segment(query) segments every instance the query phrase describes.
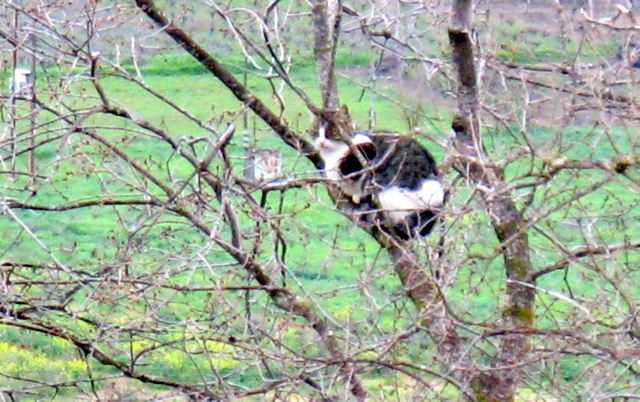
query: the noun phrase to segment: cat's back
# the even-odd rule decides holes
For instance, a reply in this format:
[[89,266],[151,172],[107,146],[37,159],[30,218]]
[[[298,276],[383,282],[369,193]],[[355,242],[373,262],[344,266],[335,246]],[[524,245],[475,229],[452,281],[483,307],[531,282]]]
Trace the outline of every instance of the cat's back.
[[377,149],[375,180],[379,184],[386,187],[395,185],[412,189],[417,189],[425,179],[436,178],[438,174],[434,158],[425,147],[412,137],[390,132],[377,132],[370,134]]

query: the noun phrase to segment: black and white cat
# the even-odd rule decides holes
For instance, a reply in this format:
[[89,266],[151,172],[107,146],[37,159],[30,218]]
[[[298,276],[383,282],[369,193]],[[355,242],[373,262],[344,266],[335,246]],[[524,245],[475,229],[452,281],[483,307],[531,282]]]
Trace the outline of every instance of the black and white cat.
[[320,127],[314,140],[314,145],[325,163],[324,172],[325,176],[334,182],[356,204],[369,201],[383,212],[387,220],[391,222],[396,235],[405,240],[418,235],[425,236],[431,232],[436,220],[436,212],[444,206],[445,192],[439,179],[435,161],[426,148],[412,138],[396,134],[382,132],[368,133],[358,132],[348,141],[328,137],[325,130]]

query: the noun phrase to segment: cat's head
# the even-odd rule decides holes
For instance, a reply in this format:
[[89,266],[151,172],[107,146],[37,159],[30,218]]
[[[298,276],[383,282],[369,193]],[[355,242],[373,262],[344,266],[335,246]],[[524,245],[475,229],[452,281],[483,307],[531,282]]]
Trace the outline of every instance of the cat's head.
[[363,132],[356,132],[350,137],[344,138],[335,130],[331,129],[329,123],[320,123],[313,132],[313,145],[320,151],[324,149],[333,150],[341,147],[345,144],[353,146],[353,145],[357,146],[365,144],[373,144],[372,138],[367,134]]
[[[361,132],[355,133],[351,138],[345,139],[329,136],[328,130],[320,124],[313,142],[313,144],[320,154],[325,163],[325,169],[330,169],[339,168],[343,174],[350,173],[362,169],[362,164],[355,166],[362,157],[369,160],[373,159],[376,153],[375,146],[372,139],[368,134]],[[359,156],[353,151],[357,149],[361,156]],[[348,167],[342,165],[348,161]]]

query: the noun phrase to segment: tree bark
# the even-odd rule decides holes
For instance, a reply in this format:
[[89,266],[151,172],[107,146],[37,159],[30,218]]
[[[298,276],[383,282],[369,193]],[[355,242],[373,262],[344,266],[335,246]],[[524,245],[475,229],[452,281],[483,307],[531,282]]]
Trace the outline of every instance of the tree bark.
[[504,325],[506,334],[502,339],[499,355],[494,359],[491,371],[475,374],[471,381],[474,398],[481,400],[513,400],[517,393],[521,377],[516,368],[529,349],[529,343],[525,336],[510,332],[533,327],[534,313],[535,281],[530,274],[534,271],[531,263],[526,222],[521,211],[516,206],[512,195],[501,190],[506,187],[501,169],[492,164],[486,163],[489,159],[484,150],[481,136],[479,114],[480,107],[477,72],[474,59],[472,34],[472,0],[453,0],[449,35],[453,61],[457,71],[458,95],[458,108],[452,124],[456,148],[460,155],[460,170],[480,186],[486,206],[486,211],[502,247],[507,282],[506,291],[506,304],[503,310]]
[[340,23],[340,0],[314,0],[313,4],[312,15],[315,41],[314,46],[314,53],[316,61],[316,65],[323,102],[323,109],[327,111],[338,111],[340,104],[335,76],[335,57],[339,33]]

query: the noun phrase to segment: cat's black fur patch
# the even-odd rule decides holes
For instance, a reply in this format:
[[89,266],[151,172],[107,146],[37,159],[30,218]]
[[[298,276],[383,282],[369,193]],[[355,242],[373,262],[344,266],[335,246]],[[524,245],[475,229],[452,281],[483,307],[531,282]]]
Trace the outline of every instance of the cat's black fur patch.
[[[344,176],[349,176],[356,181],[360,175],[350,176],[362,170],[363,166],[359,158],[353,150],[344,159],[340,165],[340,173]],[[377,151],[374,145],[370,143],[357,145],[357,149],[370,166],[372,161],[376,157]]]
[[437,220],[437,218],[434,212],[429,210],[412,213],[405,222],[393,225],[393,233],[401,239],[406,240],[416,236],[418,234],[423,237],[429,234],[432,230]]
[[437,177],[438,174],[435,161],[431,154],[420,144],[416,141],[408,137],[386,134],[377,133],[372,135],[372,139],[377,150],[377,156],[374,163],[383,162],[375,169],[374,179],[374,183],[383,188],[387,188],[393,185],[410,189],[415,190],[419,188],[423,180]]

